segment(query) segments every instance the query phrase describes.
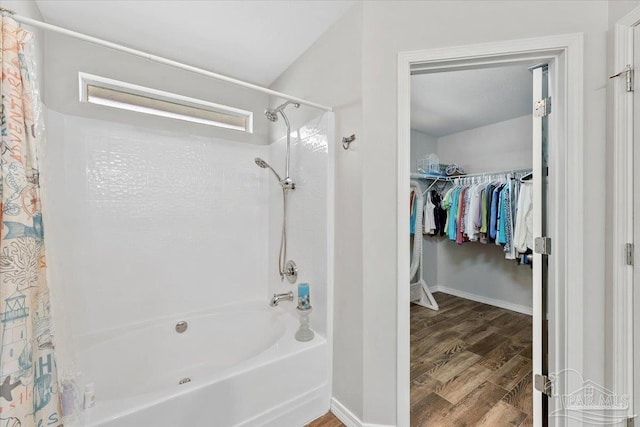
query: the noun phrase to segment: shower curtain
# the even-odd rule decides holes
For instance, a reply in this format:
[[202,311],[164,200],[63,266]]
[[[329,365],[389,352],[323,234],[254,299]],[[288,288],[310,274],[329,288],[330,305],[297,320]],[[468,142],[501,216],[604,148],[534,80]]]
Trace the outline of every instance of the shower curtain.
[[0,237],[0,427],[62,426],[61,409],[54,352],[53,333],[48,286],[46,280],[46,267],[40,193],[37,148],[43,137],[39,100],[33,67],[34,59],[28,46],[33,34],[19,27],[9,16],[2,16],[0,45],[2,72],[1,86],[2,102],[0,129],[1,133],[0,189],[1,197],[0,221],[2,225]]

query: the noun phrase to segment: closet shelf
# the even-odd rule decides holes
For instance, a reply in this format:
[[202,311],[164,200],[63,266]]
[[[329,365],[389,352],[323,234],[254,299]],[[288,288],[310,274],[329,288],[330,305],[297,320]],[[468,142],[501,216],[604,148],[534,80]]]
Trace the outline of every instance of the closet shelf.
[[443,176],[428,174],[417,172],[411,172],[411,179],[419,179],[439,181],[446,181],[450,182],[460,178],[467,178],[488,176],[497,175],[502,175],[520,173],[524,173],[531,172],[533,168],[520,168],[522,169],[517,169],[497,171],[469,174],[450,176]]
[[486,177],[503,175],[514,174],[524,174],[532,172],[532,168],[524,168],[520,169],[517,169],[498,171],[470,174],[446,176],[442,176],[422,173],[418,172],[411,172],[411,179],[419,179],[433,181],[423,193],[423,197],[438,181],[453,182],[457,179],[480,177]]

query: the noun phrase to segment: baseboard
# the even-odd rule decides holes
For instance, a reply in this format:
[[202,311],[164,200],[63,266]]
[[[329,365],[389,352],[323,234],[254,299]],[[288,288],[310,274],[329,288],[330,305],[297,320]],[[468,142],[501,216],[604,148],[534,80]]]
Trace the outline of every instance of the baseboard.
[[396,426],[378,424],[366,423],[362,421],[348,409],[336,399],[332,397],[331,402],[331,412],[347,427],[394,427]]
[[491,305],[513,311],[528,315],[532,315],[532,309],[533,308],[516,304],[505,301],[482,296],[439,285],[436,286],[430,286],[429,288],[433,294],[433,292],[440,292],[456,296],[474,301]]

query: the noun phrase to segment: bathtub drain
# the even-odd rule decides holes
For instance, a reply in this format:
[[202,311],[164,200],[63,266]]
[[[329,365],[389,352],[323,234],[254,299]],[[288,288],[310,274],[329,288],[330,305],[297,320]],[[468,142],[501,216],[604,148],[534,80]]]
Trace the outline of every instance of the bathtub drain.
[[183,378],[183,379],[179,381],[179,385],[185,384],[191,382],[191,378],[186,377],[188,378]]

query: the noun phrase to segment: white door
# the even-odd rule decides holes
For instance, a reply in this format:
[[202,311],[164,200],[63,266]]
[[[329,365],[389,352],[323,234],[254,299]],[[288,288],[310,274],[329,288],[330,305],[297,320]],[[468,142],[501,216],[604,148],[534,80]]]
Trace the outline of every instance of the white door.
[[546,216],[547,208],[548,142],[549,116],[551,107],[549,95],[549,76],[548,67],[545,63],[532,69],[533,79],[533,96],[532,100],[534,104],[533,125],[533,204],[534,211],[533,220],[534,249],[533,264],[533,364],[534,383],[533,398],[533,426],[538,427],[546,426],[548,422],[548,397],[539,389],[541,384],[535,382],[548,374],[548,329],[547,316],[548,260],[550,248],[550,242],[544,239],[547,235],[547,227]]
[[[633,147],[631,147],[633,160],[632,173],[632,178],[630,179],[633,202],[631,215],[633,235],[629,236],[630,243],[635,242],[639,242],[640,232],[640,225],[639,221],[640,215],[635,214],[640,211],[640,185],[635,185],[640,178],[640,150],[633,148],[640,147],[640,96],[635,95],[639,89],[639,85],[633,82],[634,88],[634,92],[627,94],[633,97]],[[633,354],[633,365],[632,369],[633,383],[633,395],[631,401],[632,406],[629,411],[629,415],[636,415],[640,409],[640,292],[637,291],[640,284],[640,272],[637,259],[633,266],[627,268],[632,268],[633,282],[632,292],[633,294]],[[640,28],[636,25],[633,30],[634,34],[633,65],[634,70],[640,70]]]

